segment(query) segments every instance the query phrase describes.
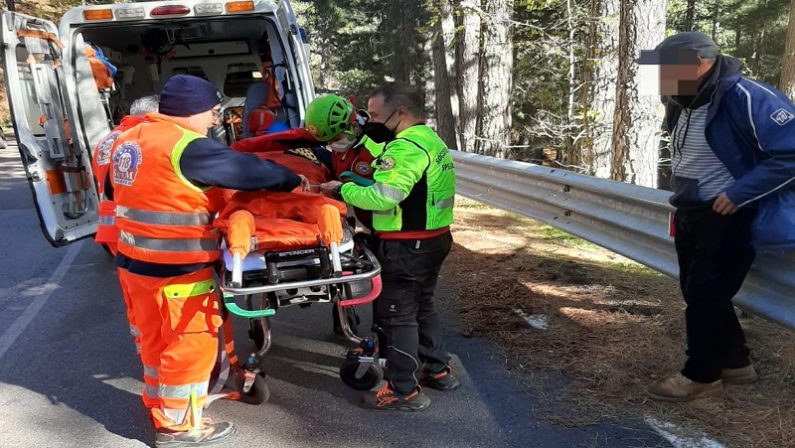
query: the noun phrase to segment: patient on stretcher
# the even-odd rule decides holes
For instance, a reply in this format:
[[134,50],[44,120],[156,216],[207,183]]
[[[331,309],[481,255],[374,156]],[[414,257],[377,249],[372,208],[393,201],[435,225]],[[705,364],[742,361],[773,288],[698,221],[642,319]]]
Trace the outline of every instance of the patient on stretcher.
[[[347,206],[343,203],[315,193],[301,191],[300,187],[289,193],[260,191],[250,192],[226,190],[219,193],[224,204],[214,225],[227,236],[227,245],[230,246],[229,232],[233,221],[238,220],[237,227],[250,225],[251,250],[262,252],[284,251],[316,246],[320,243],[329,244],[324,234],[332,233],[342,235],[342,217],[346,216]],[[241,140],[231,146],[235,149],[253,153],[263,160],[270,160],[306,177],[310,185],[318,185],[333,178],[331,172],[329,151],[324,148],[294,148],[298,145],[319,145],[311,136],[298,130]],[[240,210],[248,211],[252,217],[240,218]],[[236,212],[238,217],[232,220]]]

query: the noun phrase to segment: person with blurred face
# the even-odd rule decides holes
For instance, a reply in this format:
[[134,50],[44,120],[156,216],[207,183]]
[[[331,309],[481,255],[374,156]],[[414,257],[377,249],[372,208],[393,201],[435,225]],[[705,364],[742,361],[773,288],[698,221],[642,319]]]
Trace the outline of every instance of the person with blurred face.
[[653,399],[664,401],[686,401],[705,396],[720,395],[725,383],[750,383],[756,381],[757,374],[751,362],[744,334],[731,301],[741,287],[755,257],[751,228],[760,206],[791,186],[795,176],[795,108],[787,97],[772,87],[744,77],[740,74],[741,62],[720,52],[715,42],[700,32],[687,32],[668,37],[653,50],[642,52],[639,63],[660,65],[660,94],[667,99],[665,123],[671,138],[672,189],[671,204],[675,207],[674,220],[675,243],[680,271],[680,286],[686,305],[687,358],[681,372],[650,385],[647,391]]

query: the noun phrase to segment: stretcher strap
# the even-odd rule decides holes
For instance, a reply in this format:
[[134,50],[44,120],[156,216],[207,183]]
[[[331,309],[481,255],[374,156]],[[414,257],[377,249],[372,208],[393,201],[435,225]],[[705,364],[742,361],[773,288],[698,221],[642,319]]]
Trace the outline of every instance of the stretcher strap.
[[43,39],[51,42],[55,44],[59,49],[63,49],[65,47],[55,34],[42,31],[34,30],[17,30],[17,36],[21,38],[27,37]]

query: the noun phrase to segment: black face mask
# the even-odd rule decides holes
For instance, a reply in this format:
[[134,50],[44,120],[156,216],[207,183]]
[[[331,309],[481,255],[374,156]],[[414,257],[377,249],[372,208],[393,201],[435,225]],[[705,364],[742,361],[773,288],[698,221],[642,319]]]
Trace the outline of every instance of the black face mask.
[[388,128],[385,123],[388,122],[397,111],[396,108],[383,123],[378,123],[368,122],[363,125],[363,133],[375,143],[384,143],[395,139],[396,135],[393,129]]

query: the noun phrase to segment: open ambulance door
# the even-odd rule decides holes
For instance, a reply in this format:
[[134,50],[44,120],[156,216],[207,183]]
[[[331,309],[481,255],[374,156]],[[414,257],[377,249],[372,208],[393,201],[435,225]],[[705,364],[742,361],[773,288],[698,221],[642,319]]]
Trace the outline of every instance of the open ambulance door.
[[290,38],[288,44],[291,55],[295,65],[295,73],[298,77],[300,101],[299,101],[302,114],[309,102],[313,100],[315,96],[310,69],[308,46],[305,41],[307,33],[298,26],[294,13],[290,4],[289,0],[279,0],[277,12],[277,19],[281,28],[289,31]]
[[55,246],[65,245],[95,233],[98,217],[98,197],[91,173],[89,153],[75,136],[76,123],[70,113],[63,69],[63,46],[58,38],[58,30],[52,22],[3,10],[1,32],[6,93],[11,107],[12,120],[22,161],[30,184],[42,229],[47,239]]

